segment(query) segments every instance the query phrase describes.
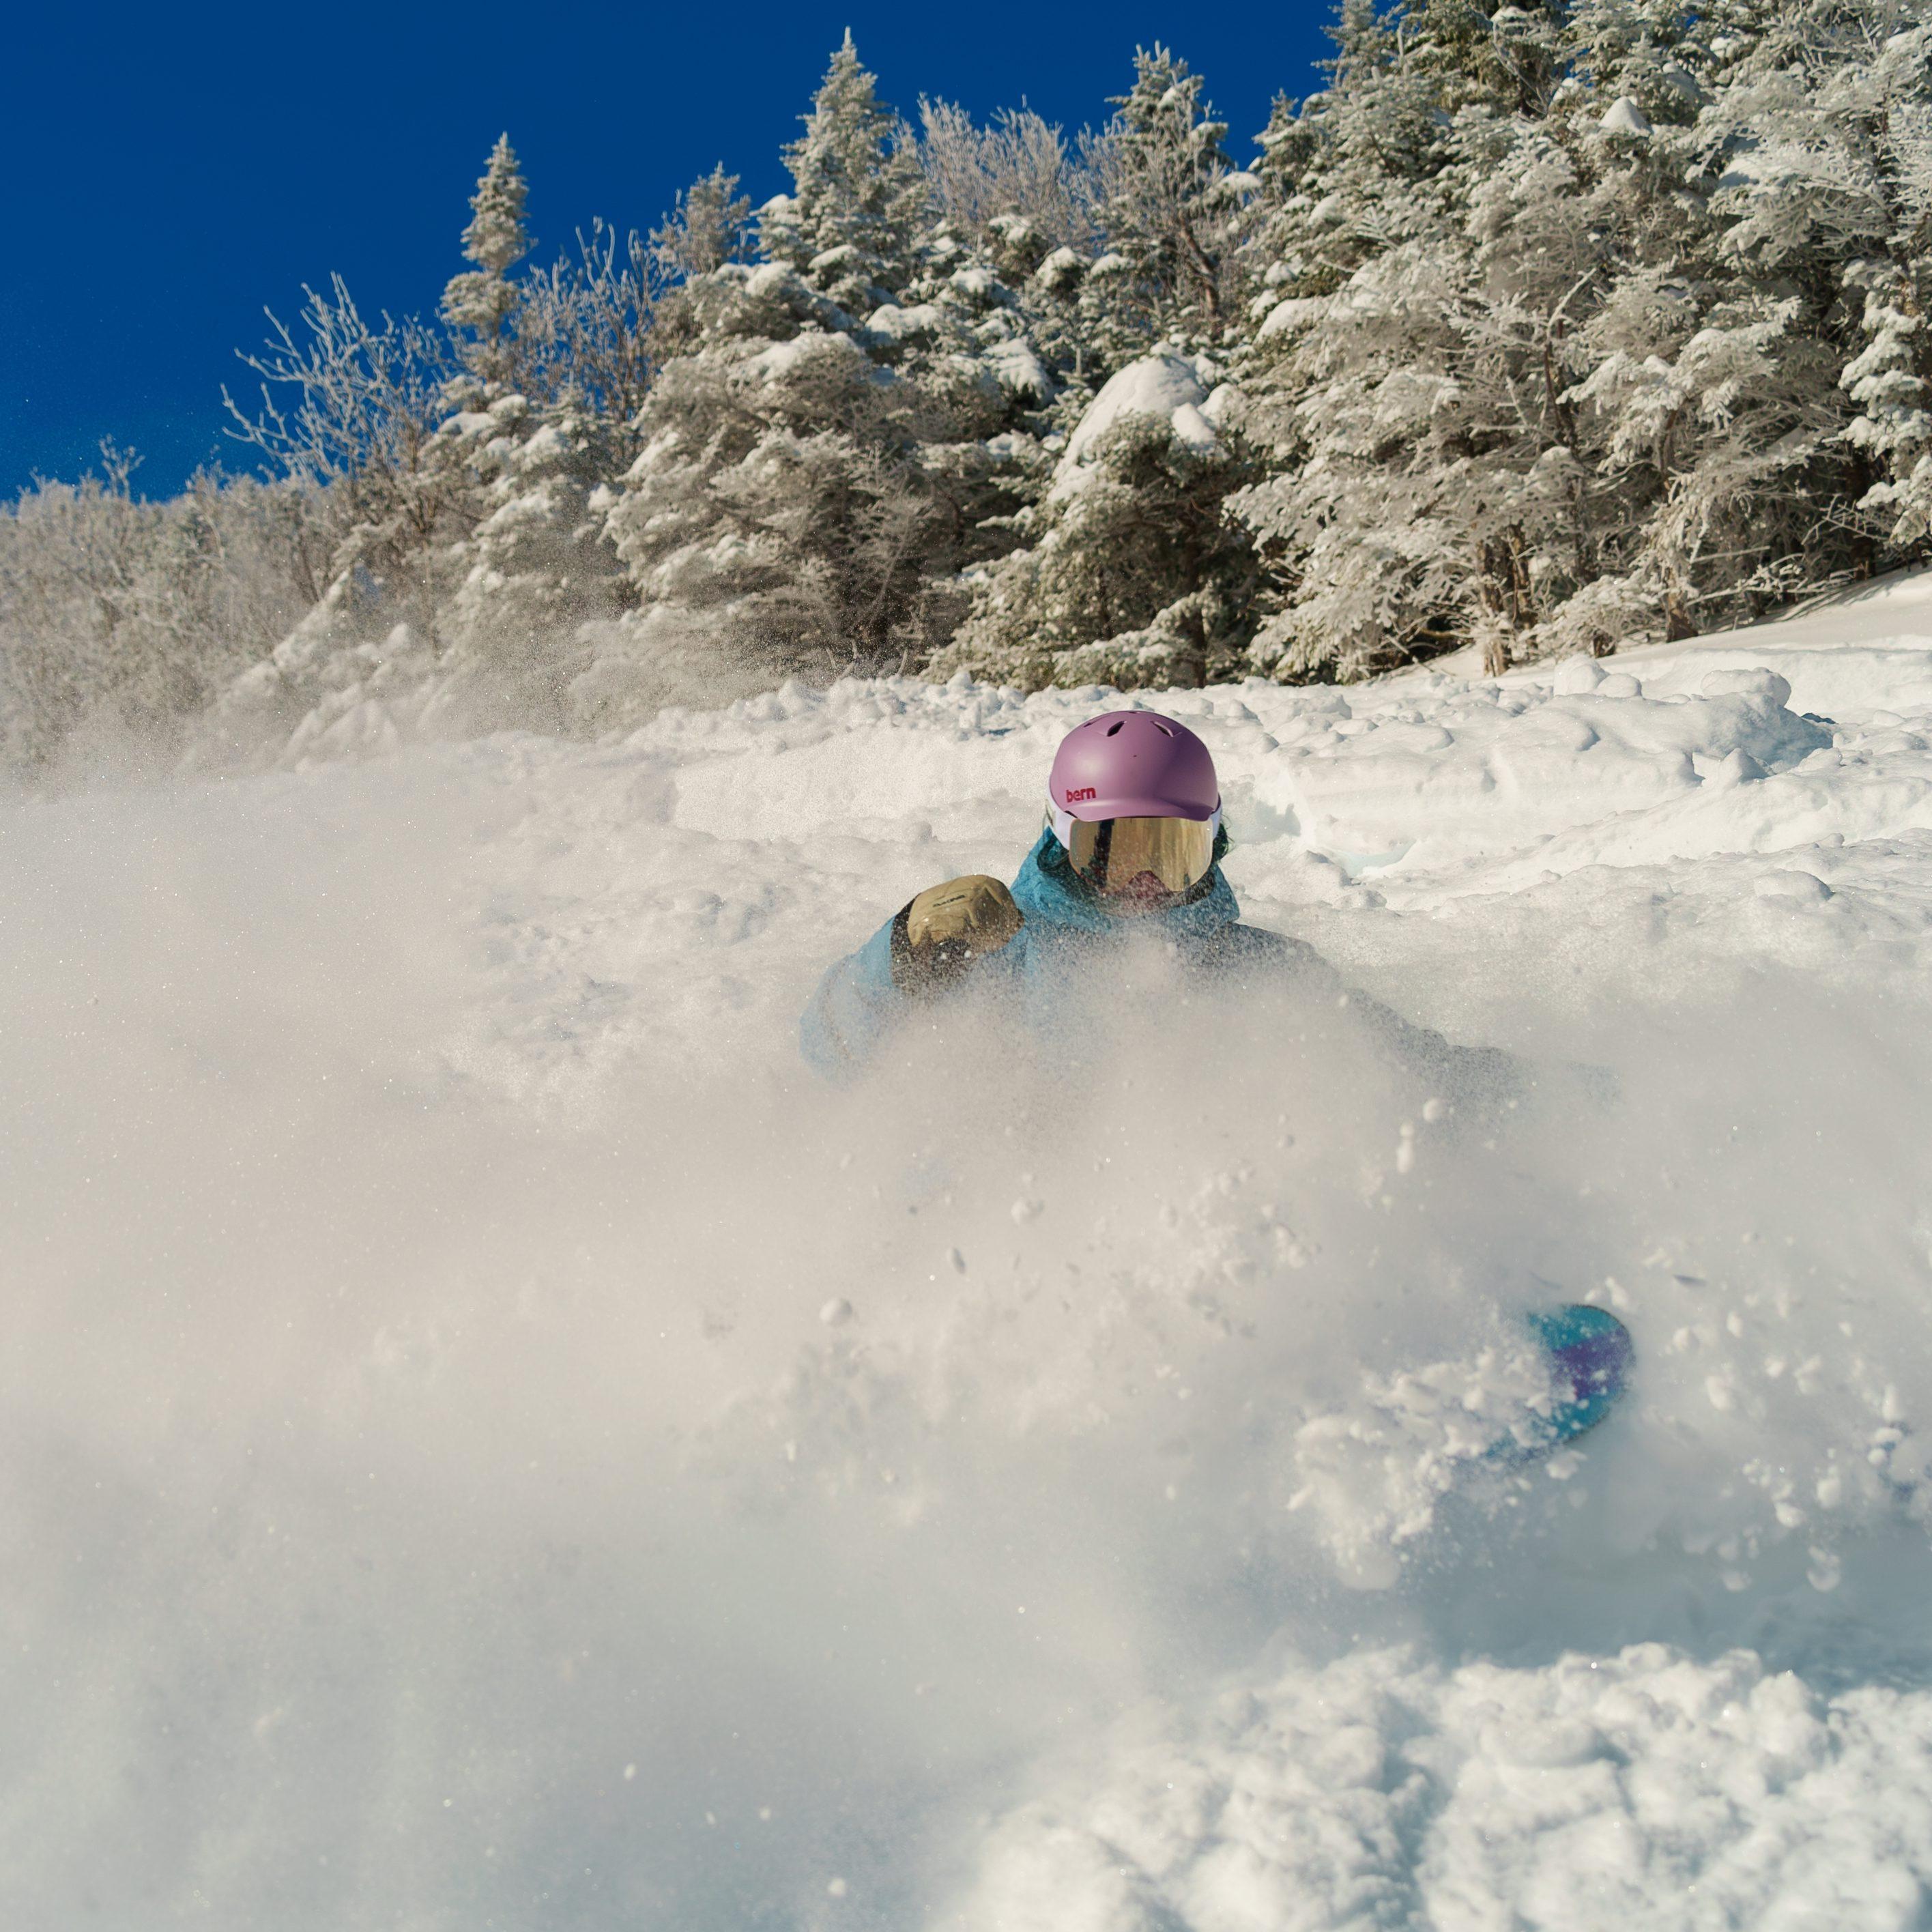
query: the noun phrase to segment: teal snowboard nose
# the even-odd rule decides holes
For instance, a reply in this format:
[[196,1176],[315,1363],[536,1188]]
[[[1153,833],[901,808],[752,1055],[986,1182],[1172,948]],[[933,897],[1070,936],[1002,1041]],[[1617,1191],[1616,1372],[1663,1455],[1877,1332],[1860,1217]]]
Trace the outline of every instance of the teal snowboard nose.
[[1527,1324],[1550,1360],[1555,1406],[1546,1423],[1550,1448],[1575,1440],[1600,1423],[1624,1392],[1634,1360],[1634,1346],[1628,1331],[1614,1315],[1599,1307],[1578,1304],[1528,1314]]

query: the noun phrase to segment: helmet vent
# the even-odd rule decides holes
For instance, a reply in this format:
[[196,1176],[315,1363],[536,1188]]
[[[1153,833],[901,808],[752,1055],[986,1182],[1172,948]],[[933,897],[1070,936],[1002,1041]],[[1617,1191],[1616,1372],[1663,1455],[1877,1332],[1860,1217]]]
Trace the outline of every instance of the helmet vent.
[[1172,738],[1174,734],[1171,728],[1156,719],[1156,728],[1161,731],[1162,734]]
[[1112,736],[1118,734],[1123,729],[1124,721],[1118,721],[1108,727],[1106,735]]

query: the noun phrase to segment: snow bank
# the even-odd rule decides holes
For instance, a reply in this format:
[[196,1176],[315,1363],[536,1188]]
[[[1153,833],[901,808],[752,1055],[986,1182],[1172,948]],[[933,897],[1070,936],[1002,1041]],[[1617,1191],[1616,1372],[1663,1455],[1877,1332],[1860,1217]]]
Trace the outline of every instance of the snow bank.
[[1870,1686],[1828,1699],[1744,1652],[1702,1662],[1654,1644],[1526,1671],[1474,1664],[1447,1673],[1400,1651],[1367,1651],[1322,1669],[1298,1668],[1223,1691],[1201,1716],[1149,1713],[1118,1742],[1102,1785],[1037,1802],[1000,1827],[971,1897],[940,1923],[1012,1932],[1142,1932],[1177,1926],[1231,1932],[1259,1927],[1424,1925],[1452,1932],[1500,1925],[1661,1932],[1732,1927],[1892,1928],[1916,1922],[1932,1874],[1932,1694]]
[[[1192,995],[1152,952],[1044,1043],[974,1001],[933,1015],[873,1080],[828,1092],[797,1064],[791,1028],[817,973],[923,884],[1012,865],[1036,830],[1052,746],[1104,695],[874,681],[673,711],[596,747],[508,734],[278,773],[5,806],[0,1202],[10,1234],[9,1348],[0,1360],[0,1547],[7,1552],[0,1865],[20,1922],[272,1924],[1159,1926],[1912,1924],[1924,1871],[1932,1400],[1928,763],[1932,623],[1912,584],[1830,620],[1474,686],[1430,674],[1340,692],[1252,685],[1167,695],[1221,760],[1249,916],[1303,934],[1415,1018],[1532,1055],[1538,1083],[1513,1113],[1481,1118],[1377,1061],[1345,1008]],[[1565,1296],[1616,1306],[1636,1335],[1642,1372],[1626,1410],[1580,1454],[1514,1472],[1465,1453],[1510,1388],[1520,1313]]]

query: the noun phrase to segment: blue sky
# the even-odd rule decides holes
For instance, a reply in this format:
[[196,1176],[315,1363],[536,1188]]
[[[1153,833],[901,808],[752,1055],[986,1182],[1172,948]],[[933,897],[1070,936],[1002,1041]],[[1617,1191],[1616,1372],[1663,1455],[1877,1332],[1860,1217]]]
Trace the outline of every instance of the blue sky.
[[1162,40],[1200,70],[1244,159],[1276,92],[1307,92],[1330,8],[1323,0],[1250,8],[1159,4],[864,7],[577,7],[342,4],[326,8],[130,6],[107,2],[94,8],[26,8],[8,25],[0,110],[14,153],[14,236],[0,288],[0,494],[11,495],[35,473],[70,477],[89,464],[104,434],[143,452],[137,486],[163,494],[222,446],[220,386],[244,377],[232,351],[260,340],[264,304],[292,316],[302,285],[340,270],[365,309],[427,310],[454,267],[467,197],[495,134],[507,128],[528,172],[540,255],[599,213],[622,227],[651,226],[679,187],[722,159],[760,200],[785,184],[778,154],[847,25],[890,102],[910,112],[922,92],[958,100],[979,114],[1022,99],[1070,128],[1100,119],[1130,79],[1133,46]]

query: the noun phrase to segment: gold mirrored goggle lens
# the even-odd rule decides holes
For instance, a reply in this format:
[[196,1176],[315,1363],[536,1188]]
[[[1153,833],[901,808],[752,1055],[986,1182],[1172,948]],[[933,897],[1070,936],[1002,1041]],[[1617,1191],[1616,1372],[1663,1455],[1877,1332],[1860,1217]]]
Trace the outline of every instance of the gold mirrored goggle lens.
[[1184,892],[1206,875],[1213,862],[1214,822],[1165,817],[1127,818],[1093,822],[1073,821],[1069,856],[1074,869],[1102,892],[1126,892],[1144,874],[1152,874],[1168,892]]

